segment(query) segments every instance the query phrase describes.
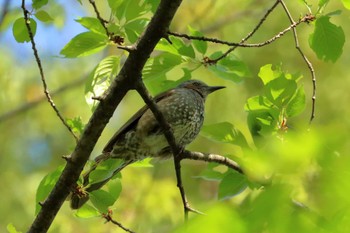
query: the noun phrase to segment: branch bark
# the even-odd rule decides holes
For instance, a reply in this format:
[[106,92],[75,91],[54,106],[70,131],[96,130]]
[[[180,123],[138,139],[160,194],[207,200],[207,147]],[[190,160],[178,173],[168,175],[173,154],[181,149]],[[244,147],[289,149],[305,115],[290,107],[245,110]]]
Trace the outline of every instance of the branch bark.
[[102,100],[97,107],[94,113],[90,119],[84,131],[64,169],[57,183],[48,197],[42,204],[42,208],[36,217],[28,232],[32,233],[47,232],[55,217],[70,192],[71,188],[76,182],[97,141],[106,125],[128,90],[134,88],[137,82],[141,82],[141,73],[144,65],[157,43],[165,34],[176,12],[182,1],[180,0],[162,0],[148,26],[135,45],[135,50],[131,51],[121,70],[104,95]]

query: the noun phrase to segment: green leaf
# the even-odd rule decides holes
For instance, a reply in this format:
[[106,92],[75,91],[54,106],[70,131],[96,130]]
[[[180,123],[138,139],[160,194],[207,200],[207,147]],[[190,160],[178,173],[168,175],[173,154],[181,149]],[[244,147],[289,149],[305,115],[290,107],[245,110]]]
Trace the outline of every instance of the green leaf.
[[127,167],[131,166],[129,167],[153,167],[153,166],[152,162],[151,164],[152,158],[147,158],[140,161],[136,161],[138,162],[133,163]]
[[167,40],[162,40],[157,44],[156,49],[157,50],[168,52],[173,54],[191,58],[195,58],[195,53],[193,48],[191,44],[187,45],[186,45],[182,39],[171,36],[170,38],[169,38],[172,43],[171,45]]
[[88,204],[84,204],[83,206],[76,211],[75,216],[81,218],[88,218],[97,217],[101,216],[101,214],[97,209],[93,207]]
[[120,179],[112,179],[104,186],[106,186],[110,195],[116,200],[118,199],[122,190],[122,185]]
[[245,176],[237,172],[229,172],[229,174],[224,177],[221,182],[219,186],[218,195],[218,197],[220,200],[232,197],[240,193],[246,189],[248,185],[247,180]]
[[297,83],[293,80],[288,79],[283,75],[281,75],[281,77],[275,79],[266,84],[264,88],[264,93],[268,100],[275,105],[280,108],[283,108],[288,102],[295,92],[297,88]]
[[116,199],[108,192],[100,189],[101,190],[96,190],[92,192],[89,194],[90,200],[93,204],[99,211],[103,213],[107,213],[109,207],[113,205],[115,203]]
[[220,122],[222,123],[218,123],[209,125],[205,125],[203,126],[201,131],[201,135],[211,140],[225,143],[229,143],[241,146],[247,146],[247,143],[245,138],[243,134],[232,125],[231,123],[227,122]]
[[84,123],[83,125],[82,118],[80,117],[76,117],[72,119],[67,119],[67,123],[70,127],[74,133],[79,133],[77,134],[81,135],[84,129],[85,125]]
[[282,71],[281,71],[279,66],[275,69],[272,68],[272,64],[267,64],[261,67],[259,72],[258,75],[265,85],[269,82],[282,75]]
[[[16,41],[20,43],[27,42],[31,41],[30,40],[30,39],[25,21],[26,20],[22,17],[23,18],[19,18],[14,22],[12,30],[13,31],[13,35]],[[34,37],[36,33],[37,24],[35,20],[30,18],[29,20],[29,24]]]
[[111,159],[104,161],[99,164],[98,165],[95,170],[92,171],[89,176],[89,184],[97,183],[105,180],[111,177],[112,177],[113,174],[115,170],[116,170],[122,165],[124,161],[121,159]]
[[129,22],[124,26],[125,34],[126,34],[128,39],[131,43],[135,43],[137,40],[140,34],[144,29],[145,28],[148,21],[147,19],[141,18]]
[[37,11],[35,14],[35,17],[42,22],[49,22],[53,21],[53,19],[46,11],[40,10],[41,11]]
[[88,31],[90,32],[85,32],[77,35],[61,50],[60,54],[68,58],[80,57],[90,55],[99,51],[103,49],[107,46],[108,42],[108,39],[106,35],[104,35],[97,33],[92,32]]
[[346,9],[350,10],[350,0],[342,0],[342,2],[345,8],[348,8]]
[[342,53],[345,40],[345,35],[343,29],[339,26],[334,25],[329,21],[330,17],[328,16],[322,16],[316,20],[314,33],[310,35],[309,40],[310,46],[317,55],[318,58],[325,61],[329,61],[335,62],[339,58]]
[[39,185],[37,189],[36,196],[36,204],[35,213],[36,215],[39,211],[41,207],[39,204],[39,202],[44,201],[53,188],[54,186],[57,182],[63,170],[63,166],[60,166],[54,171],[46,175],[42,180]]
[[79,23],[84,27],[91,31],[99,34],[106,35],[106,31],[103,26],[102,26],[100,21],[96,18],[90,17],[84,17],[74,20]]
[[93,111],[97,107],[98,102],[91,97],[98,97],[102,95],[109,86],[111,81],[117,74],[119,72],[120,58],[116,56],[109,56],[102,60],[94,69],[89,76],[87,81],[85,85],[85,98],[87,103]]
[[224,173],[214,170],[215,168],[219,166],[218,164],[214,163],[209,163],[206,169],[201,172],[200,175],[195,177],[196,178],[201,178],[205,180],[214,181],[221,181],[225,175]]
[[286,113],[288,117],[296,116],[297,115],[301,113],[305,108],[305,95],[304,88],[303,86],[299,86],[295,94],[288,104],[286,109]]
[[[204,55],[206,53],[207,49],[207,43],[206,41],[194,40],[192,42],[194,46],[195,49],[199,52]],[[190,31],[192,36],[202,36],[204,35],[200,32],[196,30],[189,26],[188,25],[189,31]]]
[[16,230],[15,226],[11,223],[10,222],[7,226],[7,229],[8,233],[21,233],[21,232]]
[[[209,66],[208,67],[209,70],[219,77],[225,79],[238,83],[242,81],[242,80],[247,77],[251,75],[250,74],[248,67],[240,60],[232,54],[229,54],[229,55],[222,59],[217,62],[217,64]],[[221,56],[223,52],[216,52],[210,56],[211,59],[215,59]]]
[[148,59],[148,60],[143,70],[143,76],[144,80],[153,79],[155,79],[163,75],[164,75],[178,65],[182,63],[182,59],[181,56],[172,54],[170,53],[164,53],[160,56],[158,56],[154,58]]
[[48,0],[32,0],[33,4],[32,5],[34,9],[38,9],[44,6],[48,3]]

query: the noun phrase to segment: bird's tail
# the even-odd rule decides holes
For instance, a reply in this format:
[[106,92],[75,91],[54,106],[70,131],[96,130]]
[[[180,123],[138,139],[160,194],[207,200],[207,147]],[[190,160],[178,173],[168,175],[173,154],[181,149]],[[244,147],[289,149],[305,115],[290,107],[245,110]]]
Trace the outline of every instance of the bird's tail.
[[124,168],[128,165],[136,161],[134,160],[123,160],[119,159],[109,158],[109,160],[113,160],[117,166],[113,168],[113,169],[108,177],[101,180],[95,181],[92,183],[90,183],[90,175],[92,175],[93,171],[95,171],[102,162],[107,160],[107,157],[106,159],[101,155],[102,156],[98,156],[95,160],[95,164],[83,175],[83,185],[79,187],[79,185],[72,193],[70,202],[71,204],[71,208],[74,209],[78,209],[84,205],[89,199],[89,193],[96,190],[100,189],[103,186],[118,173]]

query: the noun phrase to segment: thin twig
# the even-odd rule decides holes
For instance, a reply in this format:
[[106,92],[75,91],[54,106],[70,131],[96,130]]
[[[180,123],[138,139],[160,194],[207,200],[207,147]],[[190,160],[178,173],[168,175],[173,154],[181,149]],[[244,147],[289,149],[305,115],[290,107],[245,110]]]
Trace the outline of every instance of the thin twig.
[[107,222],[110,222],[116,225],[122,229],[126,232],[132,233],[136,233],[135,232],[127,228],[117,221],[112,218],[112,211],[109,210],[107,214],[102,214],[102,217],[106,219]]
[[89,0],[90,3],[94,9],[95,12],[98,19],[105,30],[107,35],[109,36],[110,35],[109,31],[106,26],[106,23],[108,23],[108,21],[102,18],[97,8],[96,4],[94,0]]
[[[314,69],[312,64],[307,57],[303,52],[299,44],[299,42],[296,29],[294,27],[293,29],[293,33],[296,49],[297,49],[310,70],[312,83],[313,87],[312,101],[312,105],[311,114],[309,122],[311,123],[315,116],[316,95],[316,77]],[[292,16],[289,11],[287,6],[286,5],[283,0],[279,0],[290,21],[290,22],[294,24],[295,23]]]
[[[253,36],[270,14],[276,7],[278,5],[279,1],[280,0],[277,0],[267,11],[263,17],[261,19],[254,29],[245,37],[241,40],[241,43],[243,43]],[[233,46],[233,47],[229,49],[221,56],[216,59],[215,59],[212,61],[216,63],[220,60],[224,58],[229,54],[234,51],[237,47],[238,46]]]
[[106,24],[110,23],[108,21],[102,18],[100,13],[97,8],[96,4],[94,0],[89,0],[90,3],[94,9],[96,16],[105,30],[107,35],[109,39],[110,40],[119,45],[123,44],[124,42],[124,38],[118,35],[116,35],[112,32],[109,31],[106,25]]
[[77,143],[78,139],[78,138],[74,133],[71,128],[66,122],[60,113],[53,100],[52,99],[48,89],[42,65],[38,53],[34,39],[34,36],[32,31],[30,25],[29,11],[26,9],[25,4],[25,0],[22,0],[22,7],[26,26],[32,46],[32,48],[39,70],[41,79],[43,86],[44,92],[48,101],[53,109],[56,113],[56,114],[64,125],[72,135],[75,139]]
[[288,27],[271,38],[263,42],[259,43],[245,44],[247,43],[242,42],[236,43],[238,42],[230,42],[214,38],[210,38],[202,36],[191,36],[186,34],[182,34],[174,32],[168,32],[168,34],[178,37],[187,38],[185,39],[194,40],[207,41],[209,42],[227,45],[237,47],[262,47],[267,45],[282,37],[283,35],[297,26],[301,23],[306,21],[306,18],[308,18],[308,16],[302,17],[299,21],[295,22]]

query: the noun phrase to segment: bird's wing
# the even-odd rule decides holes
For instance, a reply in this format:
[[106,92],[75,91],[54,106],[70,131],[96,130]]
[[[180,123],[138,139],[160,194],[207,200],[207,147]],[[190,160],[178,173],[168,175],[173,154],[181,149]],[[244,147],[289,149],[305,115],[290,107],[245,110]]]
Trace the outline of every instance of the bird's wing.
[[[127,132],[131,129],[135,127],[136,127],[138,121],[144,113],[148,110],[148,106],[146,105],[145,105],[132,116],[121,128],[117,131],[106,145],[103,150],[103,153],[108,153],[112,151],[113,149],[114,144]],[[174,93],[174,88],[170,90],[166,91],[154,97],[153,99],[156,103],[163,99],[164,98],[170,96]]]

